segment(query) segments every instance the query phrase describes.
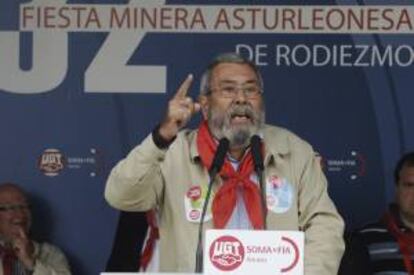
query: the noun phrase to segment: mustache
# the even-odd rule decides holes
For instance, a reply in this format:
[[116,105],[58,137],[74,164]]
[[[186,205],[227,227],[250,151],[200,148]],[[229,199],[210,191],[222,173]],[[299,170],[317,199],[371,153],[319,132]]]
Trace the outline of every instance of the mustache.
[[248,105],[232,105],[228,111],[228,115],[230,118],[234,118],[236,116],[244,116],[250,119],[254,119],[255,115],[254,111],[252,106]]

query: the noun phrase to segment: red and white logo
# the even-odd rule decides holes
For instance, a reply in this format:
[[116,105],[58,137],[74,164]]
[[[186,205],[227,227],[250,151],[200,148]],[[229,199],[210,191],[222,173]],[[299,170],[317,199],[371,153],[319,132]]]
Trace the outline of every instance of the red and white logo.
[[39,164],[39,169],[47,176],[56,176],[60,173],[58,172],[63,169],[65,163],[65,159],[62,153],[57,149],[46,149],[40,157],[38,162]]
[[187,192],[187,197],[194,201],[199,199],[201,196],[202,191],[200,186],[192,186]]
[[242,263],[244,259],[245,255],[245,250],[243,244],[236,238],[232,236],[222,236],[212,242],[209,251],[210,260],[216,268],[222,271],[230,271],[234,270],[239,267]]
[[189,216],[192,220],[198,220],[200,218],[201,212],[198,210],[194,209],[190,211]]

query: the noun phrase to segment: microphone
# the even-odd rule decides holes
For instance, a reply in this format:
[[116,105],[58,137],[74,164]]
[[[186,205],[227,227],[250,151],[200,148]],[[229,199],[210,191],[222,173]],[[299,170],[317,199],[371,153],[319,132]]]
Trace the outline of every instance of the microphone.
[[222,166],[229,147],[229,141],[227,138],[223,137],[224,138],[221,138],[217,147],[216,152],[209,170],[209,172],[210,178],[213,174],[215,176],[221,169]]
[[228,151],[229,145],[229,140],[224,137],[220,139],[211,165],[209,169],[209,174],[210,178],[207,192],[203,207],[199,225],[198,235],[198,239],[196,253],[196,260],[195,273],[202,273],[203,267],[203,248],[202,244],[203,240],[203,225],[206,212],[209,201],[211,194],[212,186],[217,173],[219,173],[224,162],[225,157]]
[[258,177],[260,189],[260,194],[262,207],[263,226],[265,230],[267,229],[267,225],[266,218],[267,214],[266,191],[263,182],[263,174],[264,168],[263,159],[261,151],[261,138],[257,135],[253,135],[251,138],[250,143],[251,151],[254,164],[256,173]]
[[251,146],[251,150],[254,164],[256,172],[258,171],[262,171],[264,170],[263,157],[262,159],[261,148],[261,138],[257,135],[253,135],[251,138],[250,142]]

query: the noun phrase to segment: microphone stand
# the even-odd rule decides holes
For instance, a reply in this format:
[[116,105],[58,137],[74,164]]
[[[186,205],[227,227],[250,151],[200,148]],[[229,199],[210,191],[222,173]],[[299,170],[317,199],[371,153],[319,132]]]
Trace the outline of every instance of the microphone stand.
[[267,211],[266,196],[266,192],[263,180],[263,170],[261,169],[255,169],[257,174],[260,188],[261,203],[262,207],[261,206],[262,211],[263,223],[263,229],[266,230],[267,230]]
[[209,170],[209,174],[210,178],[207,192],[203,207],[202,212],[200,219],[198,234],[198,239],[196,253],[196,258],[195,273],[202,273],[203,267],[203,244],[202,246],[203,238],[203,226],[208,204],[210,199],[212,188],[215,178],[221,169],[229,146],[229,139],[225,138],[220,139],[216,152]]
[[212,188],[215,177],[216,176],[218,171],[215,168],[210,175],[210,179],[207,192],[206,199],[204,203],[200,220],[198,234],[198,240],[196,252],[196,261],[195,272],[198,273],[202,273],[203,267],[203,244],[202,246],[203,238],[203,228],[204,220],[207,209],[208,204],[211,193]]
[[259,184],[260,190],[261,204],[263,223],[263,229],[266,230],[267,228],[267,210],[266,195],[266,191],[263,180],[263,175],[264,167],[262,155],[261,150],[261,138],[257,135],[255,135],[251,137],[251,151],[253,159],[256,175],[257,173]]

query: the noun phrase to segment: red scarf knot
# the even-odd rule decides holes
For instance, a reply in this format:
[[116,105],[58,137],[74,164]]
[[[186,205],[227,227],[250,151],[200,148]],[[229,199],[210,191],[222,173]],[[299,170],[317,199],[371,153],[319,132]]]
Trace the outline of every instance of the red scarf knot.
[[[256,183],[249,178],[254,171],[253,158],[249,150],[240,163],[237,172],[227,158],[219,174],[223,178],[223,183],[216,194],[213,201],[212,208],[213,219],[214,227],[220,229],[225,228],[235,208],[237,200],[237,187],[242,188],[242,194],[244,203],[251,223],[255,229],[263,229],[263,221],[261,207],[260,191]],[[217,147],[217,143],[213,138],[208,128],[208,124],[205,120],[199,127],[197,138],[197,146],[200,157],[203,164],[206,168],[210,167],[213,158]]]

